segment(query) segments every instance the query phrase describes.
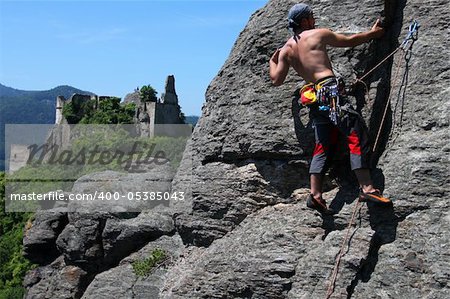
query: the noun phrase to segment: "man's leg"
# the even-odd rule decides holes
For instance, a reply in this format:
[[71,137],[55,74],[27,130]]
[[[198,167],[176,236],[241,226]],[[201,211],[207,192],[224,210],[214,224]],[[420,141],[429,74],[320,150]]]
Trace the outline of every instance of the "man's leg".
[[348,123],[350,126],[346,128],[348,145],[350,152],[350,157],[351,167],[354,171],[361,189],[360,201],[370,201],[385,204],[389,204],[393,203],[389,199],[382,196],[380,191],[374,188],[369,169],[369,156],[370,148],[367,135],[367,130],[363,122],[360,118],[353,115],[349,115],[350,118]]
[[370,201],[375,203],[391,205],[392,204],[391,200],[387,198],[382,196],[380,191],[374,188],[370,175],[369,169],[354,169],[355,173],[361,188],[361,192],[359,198],[360,201]]
[[322,189],[323,173],[324,173],[329,159],[330,147],[330,139],[331,125],[327,123],[314,123],[315,137],[315,146],[311,163],[309,171],[310,172],[310,176],[311,194],[317,199],[322,199]]
[[356,169],[354,170],[361,189],[363,193],[366,193],[375,192],[376,190],[373,185],[371,178],[369,169],[365,168],[360,168],[362,169]]
[[310,177],[311,193],[315,199],[320,199],[322,198],[322,182],[323,178],[322,174],[311,174]]
[[322,190],[323,174],[327,167],[327,162],[329,162],[330,147],[336,143],[338,133],[337,128],[333,128],[329,122],[321,122],[316,120],[314,123],[315,135],[315,140],[316,142],[310,167],[310,178],[311,194],[307,201],[307,206],[310,208],[315,209],[324,214],[331,214],[332,212],[327,207],[325,202],[322,197]]
[[310,177],[311,187],[311,193],[307,200],[307,207],[314,209],[325,215],[329,215],[334,214],[332,210],[328,209],[325,201],[322,197],[322,183],[323,175],[321,174],[312,173]]

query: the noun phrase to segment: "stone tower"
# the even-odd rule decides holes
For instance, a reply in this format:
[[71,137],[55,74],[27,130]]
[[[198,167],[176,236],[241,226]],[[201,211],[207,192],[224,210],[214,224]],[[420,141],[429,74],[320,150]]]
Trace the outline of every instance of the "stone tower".
[[66,102],[66,98],[65,100],[64,96],[57,96],[56,103],[56,111],[55,120],[55,124],[61,124],[61,123],[63,119],[62,111],[64,103]]
[[165,91],[161,96],[161,103],[168,104],[178,104],[178,98],[175,89],[175,79],[173,75],[169,75],[166,80],[165,87]]

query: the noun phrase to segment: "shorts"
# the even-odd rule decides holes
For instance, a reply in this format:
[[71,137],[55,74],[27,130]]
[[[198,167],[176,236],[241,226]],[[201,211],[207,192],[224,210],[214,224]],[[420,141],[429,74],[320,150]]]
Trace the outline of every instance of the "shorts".
[[311,107],[310,116],[315,133],[315,146],[309,172],[312,174],[323,174],[327,169],[333,154],[337,149],[339,134],[345,136],[350,154],[350,162],[352,170],[364,168],[369,168],[369,158],[370,148],[368,140],[367,128],[362,117],[355,112],[345,112],[345,113],[338,125],[333,124],[329,118],[328,112],[319,111],[317,107]]

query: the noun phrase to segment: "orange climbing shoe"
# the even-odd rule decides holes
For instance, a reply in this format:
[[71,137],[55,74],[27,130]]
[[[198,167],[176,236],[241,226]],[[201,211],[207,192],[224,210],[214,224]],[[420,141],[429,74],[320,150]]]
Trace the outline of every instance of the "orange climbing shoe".
[[307,204],[307,207],[312,209],[316,210],[322,214],[329,215],[335,214],[334,213],[334,212],[328,208],[327,208],[325,200],[322,199],[322,198],[319,200],[315,198],[314,197],[311,193],[308,197],[306,204]]
[[378,189],[376,189],[376,191],[368,193],[363,193],[361,190],[359,197],[359,201],[362,202],[371,202],[384,205],[392,205],[392,201],[389,198],[383,197]]

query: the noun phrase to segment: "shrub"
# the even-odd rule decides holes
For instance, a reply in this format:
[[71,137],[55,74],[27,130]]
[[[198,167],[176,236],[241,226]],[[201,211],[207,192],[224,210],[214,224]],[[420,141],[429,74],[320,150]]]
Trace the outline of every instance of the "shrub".
[[22,243],[23,231],[25,224],[31,216],[31,213],[6,213],[4,209],[5,181],[5,174],[0,172],[0,252],[0,298],[22,298],[24,291],[22,287],[22,282],[25,275],[28,270],[32,269],[33,264],[22,256],[23,247]]
[[127,124],[132,123],[136,107],[134,103],[128,103],[124,105],[120,104],[120,98],[114,97],[102,99],[99,103],[97,108],[97,101],[94,99],[80,103],[75,101],[67,102],[63,107],[62,114],[67,120],[69,124]]
[[157,248],[151,252],[151,253],[149,257],[141,260],[135,261],[132,263],[133,271],[136,275],[141,277],[149,275],[150,273],[153,268],[162,264],[166,261],[168,257],[165,251],[161,249]]

